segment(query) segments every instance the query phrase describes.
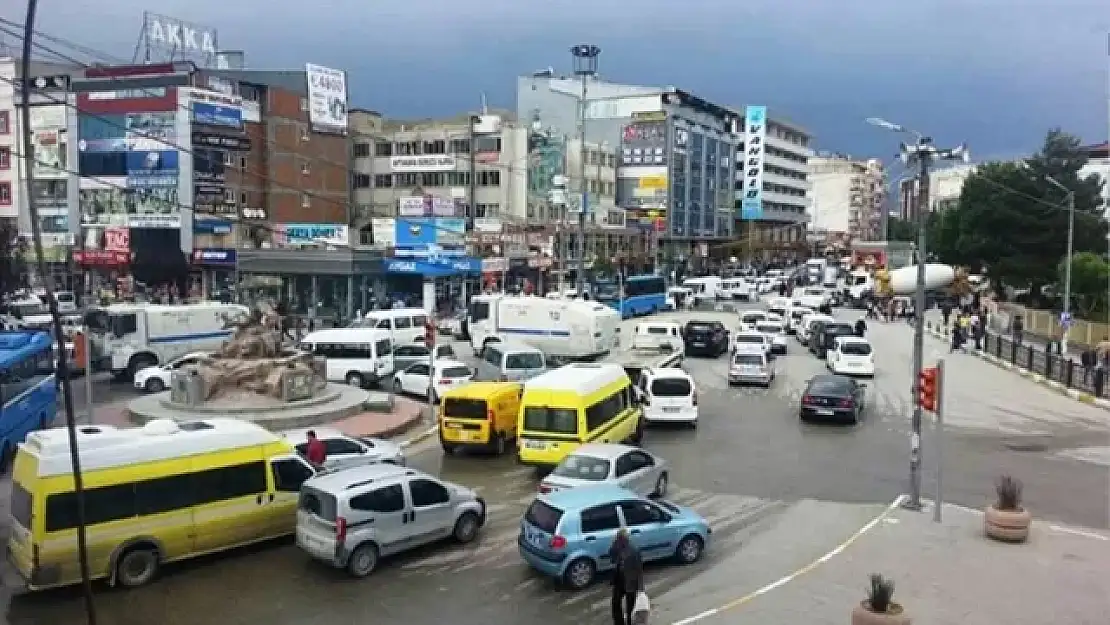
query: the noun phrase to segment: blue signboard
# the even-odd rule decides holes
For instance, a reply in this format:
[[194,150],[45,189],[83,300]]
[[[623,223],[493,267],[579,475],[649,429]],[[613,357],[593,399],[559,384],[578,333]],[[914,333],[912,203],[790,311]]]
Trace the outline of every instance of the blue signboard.
[[426,248],[431,245],[460,245],[464,244],[465,228],[465,218],[397,218],[395,222],[395,238],[394,247],[406,249],[413,249]]
[[223,248],[202,248],[204,249],[194,249],[192,259],[194,264],[203,265],[234,266],[237,258],[236,254],[236,250]]
[[196,218],[193,223],[193,227],[194,233],[199,234],[223,235],[232,233],[233,226],[232,222],[225,220]]
[[238,108],[202,102],[193,102],[191,106],[192,122],[196,124],[226,127],[238,129],[242,128],[242,111]]
[[160,150],[156,151],[138,151],[128,152],[126,156],[127,171],[129,176],[142,175],[158,175],[177,174],[179,165],[179,156],[177,150]]
[[417,274],[437,277],[464,274],[476,274],[481,273],[481,260],[477,258],[468,257],[464,258],[444,258],[413,260],[401,259],[391,259],[386,261],[385,268],[386,273],[403,274]]
[[745,121],[745,146],[742,163],[738,158],[737,169],[743,168],[743,196],[741,202],[741,218],[747,220],[757,220],[763,217],[762,199],[766,130],[767,106],[747,106]]

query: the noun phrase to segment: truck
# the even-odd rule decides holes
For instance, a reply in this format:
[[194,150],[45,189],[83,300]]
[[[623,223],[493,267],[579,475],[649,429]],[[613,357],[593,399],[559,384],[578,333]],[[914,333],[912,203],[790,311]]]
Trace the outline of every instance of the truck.
[[88,309],[85,316],[85,326],[88,334],[94,371],[108,369],[118,378],[131,377],[142,368],[163,364],[188,353],[217,350],[232,335],[235,323],[245,321],[249,316],[249,309],[243,305],[213,302],[203,302],[194,304],[168,305],[141,303],[124,303]]
[[471,346],[477,356],[488,342],[506,339],[512,339],[540,349],[551,362],[594,360],[607,354],[618,346],[621,318],[619,312],[606,305],[590,300],[549,299],[545,297],[494,294],[473,296],[468,305],[466,324]]

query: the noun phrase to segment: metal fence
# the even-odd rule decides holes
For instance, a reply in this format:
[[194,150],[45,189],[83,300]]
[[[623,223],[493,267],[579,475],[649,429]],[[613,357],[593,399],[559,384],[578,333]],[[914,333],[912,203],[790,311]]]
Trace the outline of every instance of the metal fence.
[[1012,364],[1043,376],[1047,379],[1058,382],[1069,388],[1089,393],[1098,397],[1110,397],[1110,386],[1106,382],[1107,373],[1110,368],[1110,360],[1090,366],[1085,366],[1073,357],[1056,353],[1048,353],[1039,345],[1018,342],[1009,337],[989,332],[983,338],[983,351]]

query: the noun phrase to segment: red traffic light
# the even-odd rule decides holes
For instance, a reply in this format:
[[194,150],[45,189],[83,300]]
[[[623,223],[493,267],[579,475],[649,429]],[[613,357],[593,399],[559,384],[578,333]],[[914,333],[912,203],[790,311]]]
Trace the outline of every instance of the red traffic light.
[[929,367],[923,369],[918,380],[918,402],[922,409],[932,412],[936,412],[937,406],[938,384],[938,370],[934,367]]

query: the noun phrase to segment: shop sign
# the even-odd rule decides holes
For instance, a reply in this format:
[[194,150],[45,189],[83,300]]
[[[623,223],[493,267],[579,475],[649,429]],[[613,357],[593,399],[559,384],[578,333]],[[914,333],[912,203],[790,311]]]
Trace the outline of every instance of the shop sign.
[[192,142],[194,147],[203,148],[205,147],[236,151],[248,151],[251,147],[250,139],[244,136],[231,136],[221,135],[204,132],[192,132]]
[[486,258],[481,260],[481,273],[503,273],[509,270],[509,261],[505,258]]
[[206,248],[202,249],[194,249],[192,258],[194,264],[211,265],[235,265],[237,259],[236,250],[232,249],[218,248]]
[[98,266],[117,266],[129,264],[131,260],[131,256],[130,252],[104,250],[75,250],[73,253],[74,262],[81,265]]

